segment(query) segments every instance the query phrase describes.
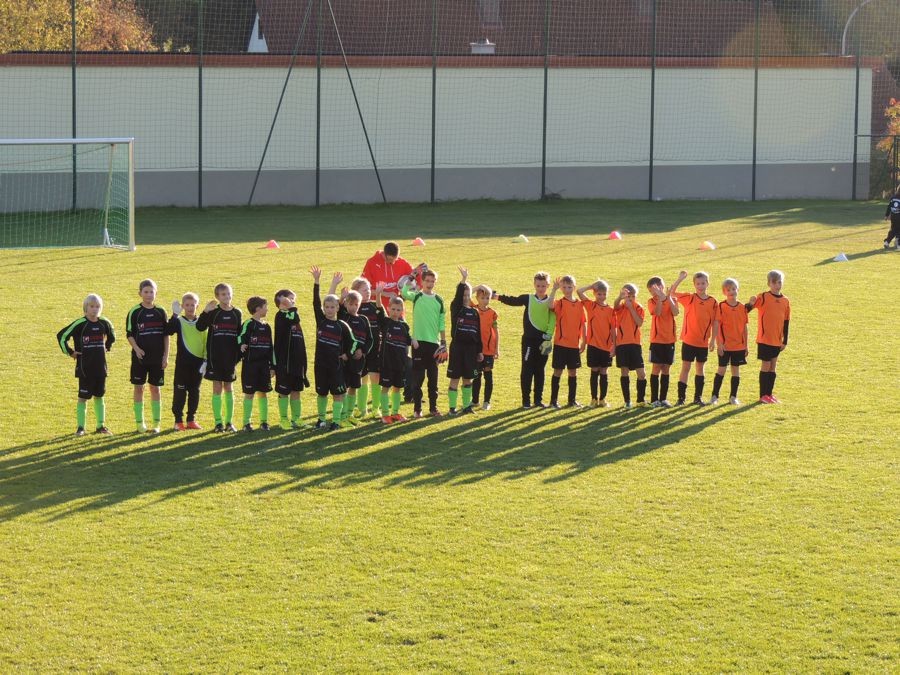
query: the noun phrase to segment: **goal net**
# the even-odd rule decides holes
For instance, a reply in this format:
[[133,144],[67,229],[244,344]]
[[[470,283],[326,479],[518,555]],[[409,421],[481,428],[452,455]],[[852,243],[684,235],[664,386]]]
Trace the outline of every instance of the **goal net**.
[[133,138],[94,138],[90,139],[0,139],[0,248],[100,246],[134,250]]

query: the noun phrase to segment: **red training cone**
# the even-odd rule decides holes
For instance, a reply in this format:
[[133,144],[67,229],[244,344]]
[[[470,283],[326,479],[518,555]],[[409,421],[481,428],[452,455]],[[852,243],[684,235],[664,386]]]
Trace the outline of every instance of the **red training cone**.
[[608,236],[608,240],[620,240],[622,239],[622,235],[619,231],[615,230],[613,230]]
[[424,241],[421,237],[416,237],[413,242],[413,246],[425,246],[425,242]]
[[270,240],[265,244],[264,248],[267,249],[279,249],[280,245],[273,239],[274,240]]
[[716,250],[715,244],[710,241],[703,241],[698,249],[705,251]]

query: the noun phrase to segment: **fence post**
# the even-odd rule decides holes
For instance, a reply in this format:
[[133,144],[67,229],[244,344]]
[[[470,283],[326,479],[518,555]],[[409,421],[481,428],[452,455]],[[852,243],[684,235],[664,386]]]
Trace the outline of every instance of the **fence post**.
[[650,127],[649,150],[648,185],[648,201],[653,201],[654,165],[655,115],[655,95],[656,73],[657,29],[657,1],[653,0],[652,7],[652,25],[651,48],[651,81],[650,104]]
[[853,152],[852,179],[852,200],[857,200],[857,182],[858,160],[858,150],[859,108],[860,70],[860,46],[858,40],[856,53],[855,76],[855,98],[854,121]]
[[198,5],[198,50],[199,54],[198,65],[198,179],[197,209],[203,209],[203,59],[204,49],[203,38],[204,28],[203,23],[204,5],[203,0],[199,0]]
[[322,0],[319,0],[316,15],[316,25],[317,29],[316,40],[316,157],[315,180],[315,204],[318,208],[320,204],[320,165],[321,149],[320,145],[321,137],[321,71],[322,49]]
[[545,0],[544,54],[543,103],[542,140],[541,181],[541,199],[546,199],[546,165],[547,143],[548,93],[548,75],[550,43],[550,34],[551,0]]
[[[71,35],[71,126],[72,130],[71,135],[73,139],[77,137],[77,92],[76,73],[77,49],[76,26],[76,0],[71,0],[70,7]],[[72,144],[72,212],[76,211],[77,207],[77,146]]]
[[431,107],[431,155],[430,178],[430,203],[435,205],[435,184],[436,162],[436,96],[437,46],[437,0],[432,0],[432,42],[431,46],[432,58]]
[[752,169],[751,201],[756,201],[757,195],[757,166],[758,132],[758,100],[759,78],[760,38],[760,10],[761,0],[756,0],[755,7],[755,28],[754,51],[754,81],[753,126]]

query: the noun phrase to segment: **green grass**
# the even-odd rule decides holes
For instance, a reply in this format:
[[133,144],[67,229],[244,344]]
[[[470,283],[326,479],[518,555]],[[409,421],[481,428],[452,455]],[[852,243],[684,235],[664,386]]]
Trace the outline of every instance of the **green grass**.
[[[896,671],[898,667],[898,459],[896,277],[900,254],[880,252],[883,206],[869,202],[645,203],[564,201],[556,203],[472,203],[429,206],[140,210],[135,254],[96,249],[7,251],[0,262],[0,395],[4,402],[0,465],[0,668],[35,670],[509,670]],[[501,307],[501,348],[494,411],[467,418],[318,434],[135,436],[132,429],[124,318],[145,275],[159,282],[161,305],[189,289],[208,299],[215,281],[232,281],[238,301],[288,285],[297,291],[309,335],[310,264],[354,274],[387,237],[395,237],[413,264],[423,257],[442,274],[437,290],[450,296],[459,266],[505,293],[527,292],[535,269],[642,286],[652,273],[671,280],[680,268],[709,270],[715,289],[725,275],[740,279],[744,298],[763,289],[767,270],[782,268],[794,311],[790,345],[780,361],[777,389],[784,405],[621,411],[517,411],[520,311]],[[113,438],[73,438],[75,382],[71,365],[54,346],[54,332],[77,315],[87,292],[100,292],[121,339],[111,356],[107,399]],[[740,398],[755,399],[756,360],[745,368]],[[200,420],[209,426],[209,390],[204,386]],[[276,252],[260,248],[271,237],[283,244]],[[415,235],[427,240],[424,251],[408,246]],[[622,242],[605,240],[614,227],[625,233]],[[703,239],[718,244],[714,252],[697,251]],[[314,411],[314,398],[304,395],[304,413]],[[841,250],[850,263],[829,262]],[[620,400],[613,375],[610,400]],[[511,243],[522,232],[530,244]]]

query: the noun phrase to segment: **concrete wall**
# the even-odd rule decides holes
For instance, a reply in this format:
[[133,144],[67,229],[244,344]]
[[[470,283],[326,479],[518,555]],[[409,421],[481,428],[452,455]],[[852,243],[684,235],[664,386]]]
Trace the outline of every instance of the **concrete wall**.
[[[540,195],[543,71],[539,68],[443,68],[437,73],[436,198],[535,198]],[[568,197],[646,198],[650,135],[650,71],[639,68],[557,68],[550,72],[547,139],[548,189]],[[665,68],[657,70],[654,193],[661,198],[749,198],[753,131],[753,70],[737,68]],[[196,205],[198,142],[197,70],[173,67],[83,67],[78,70],[78,136],[135,136],[137,205]],[[848,68],[775,68],[759,71],[758,197],[849,197],[852,167],[855,71]],[[215,68],[204,69],[203,152],[205,204],[246,204],[286,73],[284,68]],[[389,201],[420,201],[430,197],[431,125],[431,72],[421,68],[356,68],[354,82]],[[305,67],[294,71],[271,142],[254,203],[311,203],[314,199],[315,135],[315,71]],[[324,202],[379,201],[380,194],[345,72],[332,68],[323,71],[321,148],[322,198]],[[64,67],[0,67],[0,137],[66,137],[71,134],[70,71]],[[860,133],[868,133],[871,116],[871,70],[862,70],[860,86]],[[859,190],[865,194],[869,147],[860,143]]]

